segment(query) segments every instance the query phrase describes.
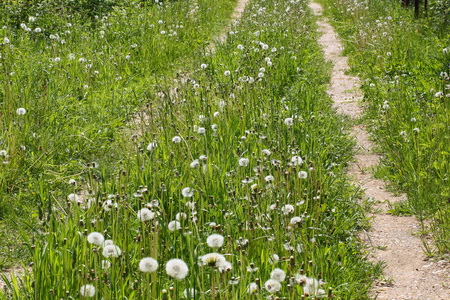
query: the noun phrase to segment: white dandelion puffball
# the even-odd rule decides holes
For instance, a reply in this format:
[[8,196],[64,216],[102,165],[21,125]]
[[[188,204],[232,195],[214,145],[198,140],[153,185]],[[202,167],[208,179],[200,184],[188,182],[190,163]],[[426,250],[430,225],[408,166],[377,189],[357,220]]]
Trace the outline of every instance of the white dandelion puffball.
[[291,217],[290,224],[293,225],[294,225],[302,222],[301,218],[297,216],[296,216],[292,218]]
[[157,146],[157,143],[149,143],[148,147],[147,145],[147,150],[150,151],[154,150]]
[[287,204],[281,208],[282,212],[286,215],[290,214],[290,213],[294,212],[294,209],[293,205]]
[[112,201],[114,200],[109,199],[108,200],[104,202],[103,207],[105,211],[110,211],[114,208],[117,208],[118,206],[118,204],[114,202]]
[[96,291],[94,286],[89,284],[85,284],[87,285],[84,285],[80,288],[80,292],[81,296],[86,297],[94,297]]
[[294,166],[301,165],[303,162],[302,158],[299,156],[293,156],[291,159],[291,161]]
[[226,261],[225,257],[221,254],[217,253],[209,253],[199,258],[202,266],[221,267],[225,265]]
[[305,179],[309,176],[308,175],[306,171],[301,171],[298,173],[298,177],[301,179]]
[[78,195],[71,193],[73,194],[69,194],[68,197],[68,199],[72,202],[77,203],[79,199]]
[[147,208],[143,208],[137,212],[137,218],[142,222],[146,221],[151,220],[154,218],[155,215],[156,214]]
[[180,280],[184,279],[187,275],[189,270],[187,265],[183,260],[179,259],[170,259],[166,264],[166,273],[171,277],[177,280]]
[[271,272],[270,277],[270,278],[275,280],[279,282],[283,282],[284,281],[286,277],[286,273],[283,270],[279,268],[276,268]]
[[196,159],[190,163],[190,167],[193,168],[197,168],[199,165],[199,161],[200,160]]
[[284,124],[288,126],[292,126],[293,124],[293,118],[287,118],[284,120]]
[[118,246],[114,245],[108,245],[103,248],[103,256],[107,258],[112,258],[110,257],[116,258],[120,256],[122,252],[120,248]]
[[251,294],[257,291],[258,289],[258,285],[254,282],[250,283],[250,284],[247,289],[247,293]]
[[265,177],[265,181],[268,182],[272,182],[274,179],[275,178],[271,175],[269,175]]
[[220,265],[219,264],[218,270],[219,268],[219,272],[223,273],[231,271],[233,268],[231,262],[225,261],[225,262]]
[[111,267],[111,263],[107,260],[102,260],[102,269],[105,270],[109,269]]
[[218,234],[211,234],[207,239],[207,243],[209,247],[213,248],[217,248],[222,247],[222,246],[224,242],[224,238],[222,235]]
[[227,70],[227,71],[224,72],[225,77],[226,76],[228,76],[232,73],[231,72]]
[[102,245],[105,239],[104,238],[103,234],[102,234],[98,232],[91,232],[87,237],[88,242],[91,244],[97,245],[100,246]]
[[26,109],[24,108],[18,108],[16,112],[17,112],[18,115],[24,115],[26,113]]
[[263,149],[262,152],[265,156],[270,156],[271,155],[271,151],[267,149]]
[[267,291],[268,292],[272,294],[279,292],[281,290],[281,286],[280,282],[274,279],[270,279],[265,282],[265,288]]
[[179,221],[170,221],[168,225],[168,229],[172,232],[173,232],[180,229],[181,227],[181,225]]
[[197,132],[199,133],[197,134],[205,134],[206,130],[204,127],[199,127]]
[[249,159],[245,158],[240,158],[238,162],[240,166],[244,166],[242,167],[248,166],[249,162]]
[[183,188],[182,193],[183,197],[187,197],[188,198],[192,197],[194,193],[192,189],[188,187],[184,187],[186,188]]
[[179,221],[180,221],[187,218],[187,215],[185,213],[181,212],[182,213],[177,213],[176,216],[176,220]]
[[141,271],[145,273],[152,273],[156,271],[158,267],[158,263],[155,259],[150,257],[147,257],[140,260],[139,267],[140,271]]
[[172,138],[172,142],[175,143],[180,143],[181,141],[181,137],[179,136],[175,136]]
[[202,68],[200,69],[206,69],[207,68],[207,64],[203,63],[203,65],[202,63],[200,67]]

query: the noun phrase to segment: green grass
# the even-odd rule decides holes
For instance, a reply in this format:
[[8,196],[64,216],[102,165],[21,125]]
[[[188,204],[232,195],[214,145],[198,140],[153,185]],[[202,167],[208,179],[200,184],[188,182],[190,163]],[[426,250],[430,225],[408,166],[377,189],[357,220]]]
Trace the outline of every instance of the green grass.
[[[19,85],[10,85],[21,98],[8,96],[3,111],[13,131],[2,131],[10,162],[2,168],[4,195],[9,207],[4,216],[13,211],[20,216],[20,204],[28,207],[18,225],[19,237],[30,256],[21,262],[29,268],[21,281],[11,283],[0,298],[25,299],[82,299],[86,283],[95,286],[94,299],[179,299],[187,288],[196,290],[194,299],[262,299],[270,296],[269,280],[274,269],[279,267],[287,276],[275,296],[293,299],[331,295],[338,299],[368,299],[367,291],[382,268],[367,261],[356,233],[368,223],[359,204],[359,192],[348,182],[345,165],[352,159],[353,143],[347,134],[345,120],[335,115],[326,91],[330,69],[317,42],[315,21],[305,2],[256,0],[250,2],[241,20],[233,25],[225,43],[216,45],[214,54],[207,50],[208,41],[215,29],[203,22],[201,28],[185,24],[186,36],[181,44],[152,31],[145,34],[136,30],[142,21],[146,29],[163,16],[148,17],[147,10],[154,12],[155,6],[124,6],[105,21],[114,26],[105,42],[98,33],[87,34],[84,25],[73,22],[71,31],[81,39],[70,44],[77,49],[75,60],[66,59],[64,68],[52,68],[48,75],[39,64],[50,56],[51,42],[22,38],[24,53],[28,53],[17,73],[28,73],[30,94],[20,92]],[[190,1],[174,1],[157,11],[165,16],[164,24],[189,16],[194,6]],[[118,257],[107,257],[105,243],[91,244],[87,237],[93,232],[99,232],[122,250]],[[183,259],[189,271],[181,280],[174,280],[165,269],[167,262],[174,258]],[[226,19],[230,12],[210,3],[199,1],[200,16],[208,20],[214,19],[214,11]],[[230,264],[228,269],[215,265],[214,259],[201,266],[202,256],[211,252],[221,253]],[[146,257],[156,258],[160,267],[150,274],[139,271],[139,262]],[[98,78],[78,62],[81,53],[93,62],[92,70],[101,69]],[[208,245],[207,238],[217,233],[225,239],[216,246]],[[24,64],[38,65],[41,69],[40,76]],[[15,110],[24,106],[28,113],[18,116]],[[138,219],[144,212],[150,217],[144,221]],[[168,43],[165,48],[154,46]]]
[[396,207],[393,211],[413,213],[421,220],[431,220],[438,255],[443,255],[449,252],[450,220],[448,216],[448,199],[450,195],[448,182],[449,166],[448,141],[450,135],[449,118],[450,84],[448,74],[450,74],[450,37],[448,28],[450,3],[446,1],[432,1],[428,17],[414,18],[412,10],[401,7],[399,1],[368,1],[357,5],[350,1],[341,0],[336,2],[322,1],[345,43],[345,51],[350,57],[353,72],[358,73],[363,79],[362,89],[365,94],[364,100],[368,108],[365,121],[369,124],[385,157],[376,175],[388,180],[399,189],[407,193],[409,202]]

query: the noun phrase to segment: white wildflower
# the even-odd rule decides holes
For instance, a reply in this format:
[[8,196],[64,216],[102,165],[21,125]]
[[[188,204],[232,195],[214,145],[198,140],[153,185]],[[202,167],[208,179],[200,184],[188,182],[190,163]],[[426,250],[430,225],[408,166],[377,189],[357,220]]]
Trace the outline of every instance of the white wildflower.
[[80,292],[81,296],[84,297],[94,297],[96,291],[94,286],[89,284],[87,284],[82,286],[81,285]]
[[109,258],[111,257],[116,258],[120,256],[122,252],[120,248],[118,246],[114,245],[109,245],[103,248],[103,256],[107,257],[105,258]]
[[194,193],[192,189],[188,187],[184,187],[186,188],[183,188],[182,193],[183,197],[187,197],[188,198],[192,197]]
[[283,282],[285,280],[286,276],[286,274],[283,270],[279,268],[276,268],[271,272],[270,277],[270,278],[278,281],[279,282]]
[[169,222],[168,227],[168,229],[172,232],[173,232],[180,229],[181,227],[181,225],[179,221],[174,220],[174,221]]
[[270,279],[265,282],[265,288],[267,291],[268,292],[272,294],[279,292],[281,289],[281,285],[279,281],[272,279]]
[[171,277],[177,280],[181,280],[185,278],[187,275],[189,270],[187,265],[183,260],[179,259],[170,259],[166,264],[166,273]]
[[154,218],[155,215],[156,214],[147,208],[143,208],[137,212],[137,218],[142,222],[146,221],[151,220]]
[[224,238],[222,235],[218,234],[211,234],[207,239],[207,243],[209,247],[214,248],[218,248],[222,247],[222,246],[224,242]]
[[240,158],[238,162],[240,166],[244,166],[242,167],[248,166],[249,162],[249,159],[245,158]]
[[104,235],[98,232],[91,232],[87,237],[88,242],[91,244],[97,245],[100,246],[102,245],[104,241]]
[[139,267],[140,271],[141,271],[145,273],[152,273],[156,271],[158,267],[158,263],[155,259],[150,257],[147,257],[140,260]]

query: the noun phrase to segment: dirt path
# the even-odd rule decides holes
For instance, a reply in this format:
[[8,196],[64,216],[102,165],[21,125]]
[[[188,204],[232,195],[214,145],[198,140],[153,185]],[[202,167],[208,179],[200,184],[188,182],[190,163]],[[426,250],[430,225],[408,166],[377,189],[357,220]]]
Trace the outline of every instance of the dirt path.
[[[370,213],[373,218],[371,230],[362,234],[362,239],[367,243],[371,260],[385,262],[386,266],[384,278],[380,279],[372,290],[373,297],[377,299],[396,299],[400,300],[413,299],[450,299],[450,267],[447,261],[433,261],[423,254],[421,238],[416,233],[421,229],[419,224],[414,217],[401,217],[393,216],[387,213],[388,208],[387,201],[391,203],[404,200],[406,196],[397,197],[386,191],[384,182],[373,178],[371,171],[377,164],[381,155],[373,152],[373,145],[363,125],[352,127],[351,134],[355,137],[357,144],[355,161],[349,166],[349,172],[355,183],[363,189],[367,198],[376,202],[374,213]],[[319,44],[323,47],[326,59],[331,60],[334,64],[330,86],[328,91],[338,112],[349,116],[355,119],[359,117],[363,109],[358,103],[363,94],[358,90],[359,84],[358,78],[344,74],[349,68],[346,57],[341,56],[342,45],[333,29],[325,18],[320,18],[322,14],[322,8],[319,4],[312,2],[309,6],[321,20],[317,22],[319,29],[323,34],[319,40]]]

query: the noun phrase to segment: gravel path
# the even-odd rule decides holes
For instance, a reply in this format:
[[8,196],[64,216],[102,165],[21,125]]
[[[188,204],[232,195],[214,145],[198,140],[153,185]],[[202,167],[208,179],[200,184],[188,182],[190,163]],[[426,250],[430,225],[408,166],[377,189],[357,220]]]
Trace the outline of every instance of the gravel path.
[[[366,198],[375,202],[375,212],[371,213],[372,221],[372,227],[370,231],[362,233],[360,238],[367,244],[370,259],[376,262],[381,261],[386,264],[384,276],[373,286],[372,296],[377,299],[396,299],[400,300],[413,299],[423,300],[432,299],[450,299],[450,266],[447,261],[433,261],[423,254],[422,241],[419,235],[420,225],[415,218],[393,216],[387,213],[388,208],[387,201],[391,203],[405,200],[406,196],[396,196],[386,191],[384,182],[373,178],[371,171],[377,164],[381,155],[373,151],[374,146],[369,137],[368,133],[362,125],[351,128],[351,134],[355,137],[357,144],[355,161],[349,166],[349,173],[355,184],[365,191]],[[345,74],[349,69],[347,58],[341,55],[342,45],[337,35],[326,19],[322,17],[322,8],[319,4],[312,2],[308,4],[318,18],[319,30],[322,34],[318,42],[323,48],[326,59],[332,61],[334,65],[330,84],[328,92],[332,98],[337,111],[354,119],[358,119],[364,109],[358,103],[362,96],[359,86],[359,79]]]

